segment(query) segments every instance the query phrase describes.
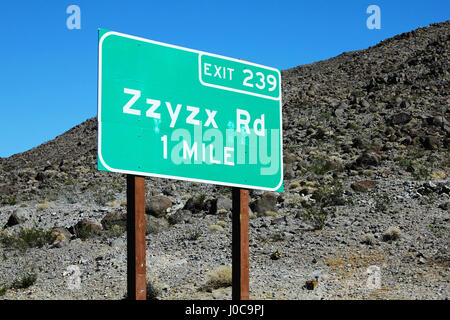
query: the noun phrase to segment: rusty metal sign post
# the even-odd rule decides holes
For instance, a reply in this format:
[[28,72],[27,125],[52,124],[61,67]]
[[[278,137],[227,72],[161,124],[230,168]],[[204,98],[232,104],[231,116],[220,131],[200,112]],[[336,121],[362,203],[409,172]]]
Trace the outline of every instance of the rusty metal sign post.
[[249,300],[249,190],[234,187],[232,190],[232,300]]
[[[127,298],[133,300],[146,300],[146,244],[145,197],[145,178],[133,175],[127,175]],[[232,300],[249,300],[249,189],[232,188]]]
[[146,238],[145,203],[145,178],[133,175],[127,175],[127,298],[133,300],[146,300]]

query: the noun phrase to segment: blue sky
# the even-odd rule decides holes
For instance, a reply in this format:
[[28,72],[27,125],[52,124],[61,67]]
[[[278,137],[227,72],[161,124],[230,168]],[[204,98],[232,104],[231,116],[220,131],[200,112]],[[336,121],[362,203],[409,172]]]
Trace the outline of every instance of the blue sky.
[[[293,67],[333,57],[345,51],[364,49],[394,35],[437,22],[449,20],[450,0],[408,1],[404,0],[338,1],[272,1],[231,1],[151,1],[128,0],[124,1],[75,1],[60,1],[5,1],[1,3],[0,18],[0,157],[6,157],[29,149],[54,138],[97,113],[97,29],[103,28],[172,44],[246,60],[284,70]],[[67,15],[66,8],[70,5],[78,5],[81,11],[81,29],[69,30],[66,26]],[[381,29],[367,29],[366,22],[368,16],[366,10],[369,5],[378,5],[381,10]]]

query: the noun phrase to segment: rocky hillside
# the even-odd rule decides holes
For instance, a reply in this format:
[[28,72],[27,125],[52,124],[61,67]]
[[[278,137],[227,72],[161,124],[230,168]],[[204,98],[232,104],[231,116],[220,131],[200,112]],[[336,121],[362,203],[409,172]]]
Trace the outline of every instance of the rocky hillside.
[[[252,297],[297,299],[320,298],[446,298],[450,297],[448,241],[450,198],[450,110],[449,84],[450,20],[402,34],[364,50],[344,53],[331,59],[282,71],[285,192],[280,194],[251,191],[252,289]],[[4,256],[15,255],[23,264],[50,265],[54,269],[39,271],[36,286],[29,294],[35,298],[67,298],[102,297],[106,289],[111,299],[123,296],[126,283],[112,281],[107,266],[116,265],[117,277],[124,276],[124,234],[119,227],[112,233],[108,220],[121,226],[125,212],[125,180],[123,176],[96,171],[97,120],[92,118],[50,141],[23,153],[0,159],[0,226],[5,226],[2,237]],[[230,263],[230,189],[225,187],[148,178],[149,253],[165,289],[160,292],[160,298],[225,298],[229,289],[201,290],[200,285],[213,266]],[[69,262],[87,269],[84,280],[89,294],[48,292],[48,288],[64,281],[63,272]],[[22,227],[56,231],[58,238],[40,246],[23,244],[25,253],[12,244],[19,241]],[[24,291],[10,285],[22,268],[14,268],[10,258],[0,264],[0,293],[3,281],[10,290],[6,291],[6,298],[23,297]],[[371,265],[379,266],[385,281],[378,290],[365,290],[366,269]],[[310,289],[298,289],[311,279],[318,282]],[[100,290],[89,281],[101,279],[104,289]],[[61,262],[61,255],[72,252],[71,261]],[[102,258],[89,251],[90,246],[98,247]]]

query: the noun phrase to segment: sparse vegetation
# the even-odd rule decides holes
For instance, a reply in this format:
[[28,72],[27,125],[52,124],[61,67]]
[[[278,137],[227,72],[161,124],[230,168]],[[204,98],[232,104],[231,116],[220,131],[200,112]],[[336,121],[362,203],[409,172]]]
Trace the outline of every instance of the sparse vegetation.
[[207,274],[207,278],[206,283],[204,287],[204,289],[208,290],[212,290],[224,287],[228,287],[232,285],[232,267],[228,265],[222,265]]
[[15,196],[12,196],[7,199],[7,204],[9,205],[13,205],[17,204],[17,200]]
[[339,160],[334,158],[330,158],[326,155],[322,154],[315,156],[312,161],[312,163],[308,170],[318,175],[323,175],[326,173],[333,171],[341,171],[343,168],[342,164]]
[[272,260],[277,260],[281,259],[283,255],[281,249],[279,249],[275,250],[270,256]]
[[376,242],[374,235],[371,233],[367,233],[365,234],[364,234],[361,240],[361,243],[369,245],[374,245]]
[[108,202],[115,200],[115,196],[114,191],[110,190],[108,190],[101,188],[97,188],[93,195],[94,200],[97,204],[101,206],[105,206]]
[[304,201],[299,201],[305,210],[300,215],[304,220],[312,224],[314,228],[318,230],[324,227],[329,214],[335,212],[336,210],[335,206],[343,205],[346,201],[343,197],[343,189],[341,183],[334,180],[331,184],[319,186],[312,194],[313,201],[308,202]]
[[197,240],[201,237],[202,233],[198,231],[193,231],[187,236],[187,240],[193,241]]
[[85,240],[89,238],[97,236],[101,234],[102,229],[101,225],[98,225],[88,220],[80,220],[75,227],[74,226],[76,236],[84,241]]
[[47,244],[50,244],[54,242],[57,236],[50,230],[44,230],[40,228],[23,228],[16,234],[11,234],[5,231],[0,233],[0,242],[4,247],[25,250],[29,248],[37,247],[41,247]]
[[443,226],[438,226],[431,224],[429,226],[430,231],[434,233],[438,236],[441,237],[445,236],[447,228]]
[[210,231],[215,232],[219,232],[224,231],[223,227],[219,226],[221,225],[214,224],[213,225],[209,225],[208,228]]
[[118,237],[122,235],[126,230],[126,226],[121,225],[117,224],[115,224],[111,226],[111,227],[107,232],[108,236],[113,237]]
[[324,226],[328,217],[328,212],[325,211],[323,207],[308,207],[303,213],[302,218],[306,221],[312,223],[314,228],[317,230],[323,229]]
[[0,286],[0,297],[5,295],[9,288],[7,285],[4,285]]
[[37,278],[37,274],[35,273],[29,273],[19,279],[14,280],[14,281],[11,286],[12,289],[23,289],[27,288],[31,286],[36,282]]
[[331,184],[325,185],[320,186],[313,192],[312,197],[316,202],[317,205],[323,207],[335,206],[344,205],[346,202],[343,196],[343,188],[341,183],[336,180],[334,180]]
[[385,192],[384,194],[378,195],[375,197],[375,201],[374,208],[379,212],[383,212],[387,210],[391,204],[393,200],[389,194]]
[[47,201],[46,200],[42,201],[42,202],[38,204],[37,209],[39,211],[44,211],[49,209],[50,207],[50,203]]
[[387,229],[383,235],[383,240],[386,241],[396,241],[400,239],[402,234],[402,233],[399,227],[393,226]]
[[273,233],[271,237],[272,241],[277,242],[286,240],[285,239],[285,237],[283,233],[278,231],[274,233]]
[[410,158],[401,156],[396,158],[396,160],[399,166],[412,175],[414,179],[419,180],[427,180],[430,178],[431,172],[429,168],[425,165],[423,161],[419,160],[413,160]]

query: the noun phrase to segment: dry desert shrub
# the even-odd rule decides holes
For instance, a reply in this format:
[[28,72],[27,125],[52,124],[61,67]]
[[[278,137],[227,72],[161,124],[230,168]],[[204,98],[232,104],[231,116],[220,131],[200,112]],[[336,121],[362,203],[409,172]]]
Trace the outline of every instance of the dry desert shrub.
[[222,265],[213,270],[207,274],[207,279],[204,290],[211,290],[220,288],[224,287],[228,287],[232,285],[232,267],[229,265]]

